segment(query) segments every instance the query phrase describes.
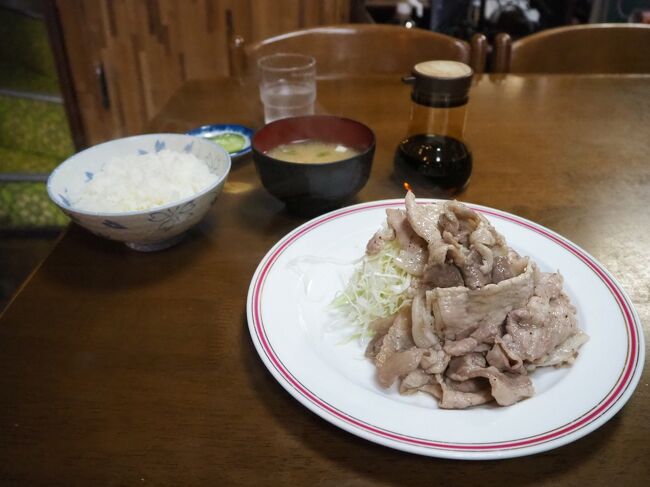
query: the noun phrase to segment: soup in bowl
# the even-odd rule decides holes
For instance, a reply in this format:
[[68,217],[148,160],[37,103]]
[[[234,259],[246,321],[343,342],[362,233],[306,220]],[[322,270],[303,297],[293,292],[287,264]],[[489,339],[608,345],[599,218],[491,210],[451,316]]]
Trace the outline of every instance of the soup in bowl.
[[265,188],[273,195],[285,203],[289,211],[303,215],[315,215],[338,207],[352,199],[365,185],[369,177],[375,148],[375,135],[366,125],[351,119],[327,115],[313,115],[278,120],[267,125],[257,132],[252,140],[253,156],[257,171]]

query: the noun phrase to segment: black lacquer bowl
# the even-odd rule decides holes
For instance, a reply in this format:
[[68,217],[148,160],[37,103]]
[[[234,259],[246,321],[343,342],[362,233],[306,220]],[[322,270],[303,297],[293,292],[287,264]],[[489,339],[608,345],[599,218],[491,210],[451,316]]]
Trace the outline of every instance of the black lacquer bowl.
[[[273,195],[285,203],[289,211],[299,214],[311,216],[325,212],[343,205],[361,190],[369,178],[375,147],[375,136],[371,129],[359,122],[342,117],[325,115],[314,115],[281,119],[268,124],[258,131],[253,138],[252,145],[253,156],[257,171],[265,188]],[[267,152],[280,145],[308,139],[322,142],[342,144],[359,152],[359,154],[341,161],[325,163],[298,163],[282,161],[269,156]]]

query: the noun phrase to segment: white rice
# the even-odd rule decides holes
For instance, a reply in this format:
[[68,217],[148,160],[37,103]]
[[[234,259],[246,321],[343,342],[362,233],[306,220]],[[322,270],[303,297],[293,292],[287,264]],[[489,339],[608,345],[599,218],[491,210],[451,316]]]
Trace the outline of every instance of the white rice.
[[165,150],[154,153],[113,158],[104,163],[99,171],[93,174],[91,180],[85,184],[73,206],[81,210],[99,212],[119,212],[148,210],[190,197],[202,191],[217,180],[217,176],[209,171],[208,166],[192,154]]

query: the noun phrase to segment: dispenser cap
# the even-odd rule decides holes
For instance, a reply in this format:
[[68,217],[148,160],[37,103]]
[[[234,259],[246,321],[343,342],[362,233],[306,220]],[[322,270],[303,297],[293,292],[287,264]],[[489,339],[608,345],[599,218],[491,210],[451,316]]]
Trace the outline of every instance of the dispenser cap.
[[451,107],[463,105],[467,102],[469,90],[472,80],[473,72],[469,65],[457,61],[441,60],[434,60],[419,63],[414,66],[412,73],[415,83],[412,94],[413,101],[420,104],[435,107]]
[[434,60],[432,61],[427,61],[416,64],[413,69],[415,74],[433,78],[446,79],[456,79],[460,78],[471,77],[473,73],[472,69],[467,65],[461,62],[445,60]]

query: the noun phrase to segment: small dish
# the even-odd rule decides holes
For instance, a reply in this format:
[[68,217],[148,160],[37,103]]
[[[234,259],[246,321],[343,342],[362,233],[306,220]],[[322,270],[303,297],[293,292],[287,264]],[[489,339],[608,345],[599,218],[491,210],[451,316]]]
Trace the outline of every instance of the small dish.
[[186,135],[205,138],[221,146],[230,154],[231,158],[239,157],[248,153],[251,151],[251,141],[253,134],[253,130],[245,126],[233,124],[212,124],[198,127],[186,132]]

